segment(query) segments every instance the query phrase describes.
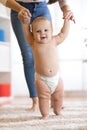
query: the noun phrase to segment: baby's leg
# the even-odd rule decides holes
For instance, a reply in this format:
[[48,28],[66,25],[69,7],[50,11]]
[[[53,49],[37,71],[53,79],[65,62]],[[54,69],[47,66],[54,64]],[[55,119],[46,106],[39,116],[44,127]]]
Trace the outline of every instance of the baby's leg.
[[47,85],[45,85],[47,84],[43,82],[45,81],[43,81],[39,79],[40,80],[36,80],[36,86],[39,100],[39,105],[40,111],[42,115],[42,119],[47,119],[49,116],[49,103],[50,95],[50,91]]
[[55,91],[51,96],[53,105],[54,112],[56,115],[60,115],[60,112],[62,108],[63,102],[64,90],[63,86],[63,82],[61,78],[60,77],[58,85]]

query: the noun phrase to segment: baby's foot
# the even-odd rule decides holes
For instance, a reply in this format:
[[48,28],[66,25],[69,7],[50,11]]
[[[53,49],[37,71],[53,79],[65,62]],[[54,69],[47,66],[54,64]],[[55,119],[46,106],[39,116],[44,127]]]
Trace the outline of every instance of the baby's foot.
[[[51,108],[53,108],[53,105],[51,103]],[[62,106],[61,109],[64,109],[64,106]]]
[[61,109],[64,109],[64,107],[63,105]]
[[43,115],[41,119],[46,120],[49,118],[49,115],[44,115],[44,117]]
[[63,115],[60,113],[62,112],[59,112],[55,114],[58,116]]
[[57,116],[61,115],[61,111],[54,111],[54,112]]

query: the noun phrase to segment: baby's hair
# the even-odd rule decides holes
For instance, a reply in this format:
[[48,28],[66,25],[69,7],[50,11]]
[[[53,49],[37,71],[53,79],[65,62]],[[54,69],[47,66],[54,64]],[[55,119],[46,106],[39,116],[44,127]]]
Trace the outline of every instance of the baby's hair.
[[44,16],[40,16],[35,19],[34,20],[32,23],[33,23],[40,20],[46,20],[51,21],[49,19]]
[[51,21],[47,18],[43,16],[39,16],[41,17],[38,17],[34,20],[30,26],[30,30],[32,33],[33,28],[32,24],[33,26],[33,22],[34,23],[37,21],[44,20],[48,20],[50,23],[52,28],[52,24]]

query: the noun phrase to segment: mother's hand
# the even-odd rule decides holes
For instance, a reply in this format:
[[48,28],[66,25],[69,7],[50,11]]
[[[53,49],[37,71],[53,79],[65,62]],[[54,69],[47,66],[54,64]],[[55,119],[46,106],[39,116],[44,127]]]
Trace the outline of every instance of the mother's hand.
[[31,14],[28,9],[24,8],[23,9],[19,11],[18,16],[18,17],[23,23],[24,24],[29,24],[31,16]]
[[65,10],[67,11],[63,11],[63,19],[65,19],[72,20],[75,24],[75,19],[72,11],[70,10]]

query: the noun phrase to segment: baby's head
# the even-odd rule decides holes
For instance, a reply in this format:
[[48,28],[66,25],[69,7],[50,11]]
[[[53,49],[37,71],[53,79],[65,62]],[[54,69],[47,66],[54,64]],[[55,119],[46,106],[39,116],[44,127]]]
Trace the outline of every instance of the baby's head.
[[38,17],[32,22],[31,29],[32,27],[32,32],[34,32],[36,30],[41,29],[39,30],[44,29],[48,29],[52,31],[53,31],[52,24],[50,20],[45,17],[41,16],[42,17]]
[[32,23],[31,28],[32,26],[32,31],[33,37],[36,42],[46,43],[51,40],[53,31],[52,25],[51,21],[44,17],[39,17],[35,19]]

